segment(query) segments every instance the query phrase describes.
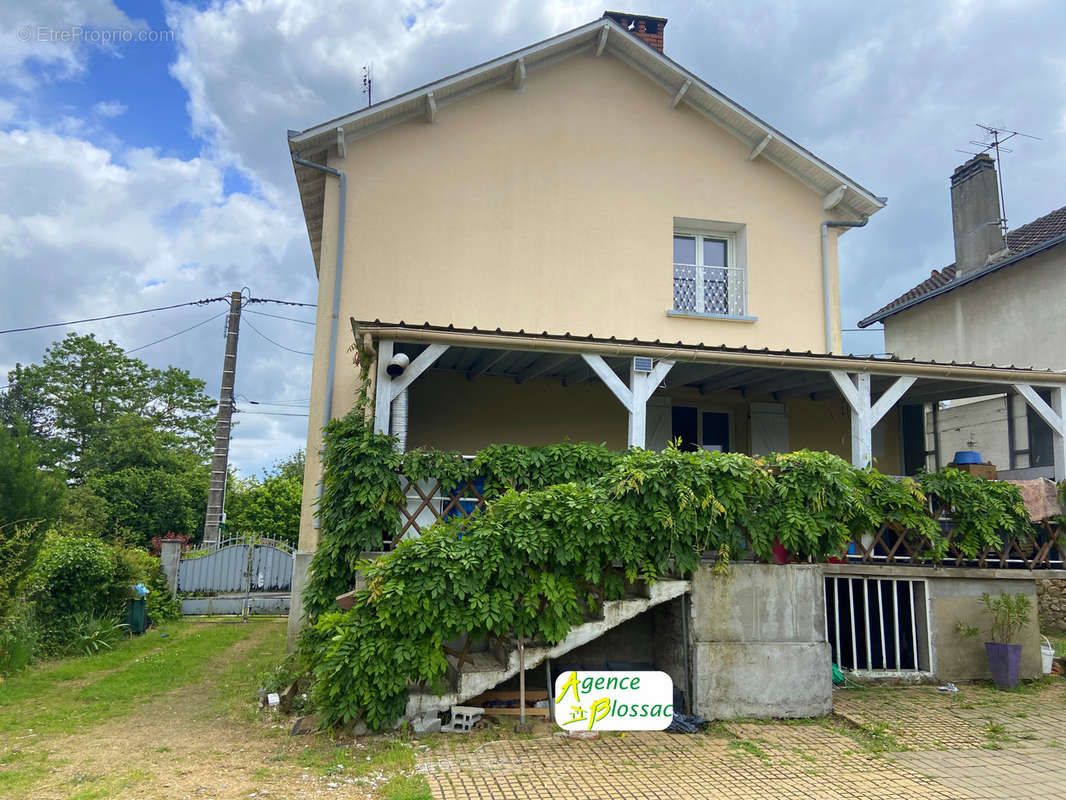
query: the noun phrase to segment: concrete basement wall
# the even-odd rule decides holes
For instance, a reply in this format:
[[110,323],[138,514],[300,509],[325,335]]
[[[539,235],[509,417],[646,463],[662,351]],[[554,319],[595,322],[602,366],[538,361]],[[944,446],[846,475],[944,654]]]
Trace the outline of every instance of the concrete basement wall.
[[[978,578],[934,578],[927,581],[930,610],[930,634],[935,672],[939,681],[991,680],[984,643],[989,640],[988,634],[990,619],[980,598],[984,591],[996,596],[1003,591],[1013,594],[1024,593],[1032,602],[1032,611],[1029,625],[1020,631],[1017,642],[1023,645],[1020,678],[1027,679],[1040,677],[1042,673],[1037,605],[1036,580],[1029,575],[1024,579],[1000,579],[990,576]],[[967,639],[962,637],[955,630],[958,621],[980,628],[979,636]]]
[[715,576],[709,566],[702,566],[694,576],[691,600],[691,631],[695,714],[714,719],[745,717],[769,718],[821,716],[832,712],[832,686],[830,648],[825,639],[824,576],[822,565],[769,565],[734,563],[728,575]]

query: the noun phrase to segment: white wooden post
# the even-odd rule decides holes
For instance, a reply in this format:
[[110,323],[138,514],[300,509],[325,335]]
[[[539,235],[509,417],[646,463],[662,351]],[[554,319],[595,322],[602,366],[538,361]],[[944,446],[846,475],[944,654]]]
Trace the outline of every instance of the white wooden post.
[[872,462],[872,429],[902,397],[916,381],[916,377],[906,376],[898,378],[882,395],[875,404],[871,404],[871,379],[869,373],[856,373],[854,382],[851,375],[842,371],[835,370],[829,372],[851,409],[851,425],[852,465],[862,468],[868,467]]
[[1051,428],[1053,436],[1054,470],[1056,482],[1066,480],[1066,426],[1063,413],[1063,389],[1058,387],[1051,389],[1051,404],[1046,403],[1029,384],[1016,384],[1015,388],[1028,404]]
[[663,360],[656,363],[650,373],[635,372],[631,365],[630,376],[630,387],[626,386],[600,355],[583,353],[582,357],[629,412],[628,447],[645,447],[646,433],[646,408],[648,400],[676,362]]
[[396,397],[404,391],[434,363],[448,349],[449,345],[443,344],[431,344],[411,362],[407,365],[402,374],[394,379],[387,373],[387,368],[394,355],[394,342],[390,340],[380,340],[377,359],[377,375],[375,395],[375,433],[390,433],[391,412],[392,404]]
[[857,373],[853,382],[851,374],[842,371],[834,370],[829,373],[851,408],[851,461],[854,466],[862,468],[869,466],[872,460],[872,432],[870,394],[870,378],[868,373]]
[[379,340],[376,367],[374,433],[388,434],[390,430],[392,396],[390,390],[391,380],[387,372],[387,367],[393,356],[395,343],[391,340]]
[[1051,401],[1052,409],[1060,420],[1060,427],[1053,431],[1055,478],[1056,483],[1066,480],[1066,417],[1064,417],[1064,389],[1056,388],[1051,390]]

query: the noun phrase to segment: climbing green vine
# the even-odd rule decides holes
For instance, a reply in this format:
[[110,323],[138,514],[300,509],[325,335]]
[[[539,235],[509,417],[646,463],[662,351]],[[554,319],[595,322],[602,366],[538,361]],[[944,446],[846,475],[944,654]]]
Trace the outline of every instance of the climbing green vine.
[[[873,470],[858,470],[832,454],[806,451],[773,456],[763,461],[736,453],[612,451],[596,444],[561,444],[538,448],[494,444],[468,462],[456,453],[422,450],[397,455],[392,438],[372,433],[360,412],[327,425],[321,540],[304,598],[312,623],[302,635],[300,649],[312,672],[311,698],[326,724],[339,725],[361,718],[376,729],[390,724],[403,712],[410,682],[439,689],[447,668],[443,643],[468,634],[472,639],[520,634],[556,643],[602,600],[621,597],[626,583],[692,573],[708,550],[728,559],[772,560],[775,545],[784,546],[796,559],[820,561],[842,553],[852,538],[884,526],[909,539],[932,558],[942,557],[949,545],[929,509],[946,509],[955,518],[954,544],[970,556],[990,543],[998,531],[1021,532],[1030,524],[1016,487],[982,481],[953,469],[898,482]],[[449,488],[481,477],[488,504],[471,518],[447,518],[372,562],[359,558],[399,530],[400,472],[414,479],[439,478]],[[367,581],[347,613],[336,610],[335,597],[353,588],[357,568]]]

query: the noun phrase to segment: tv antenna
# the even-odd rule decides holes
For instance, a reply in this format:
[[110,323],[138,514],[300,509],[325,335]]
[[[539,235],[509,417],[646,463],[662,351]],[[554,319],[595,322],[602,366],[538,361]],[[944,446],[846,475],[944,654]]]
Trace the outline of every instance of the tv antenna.
[[363,87],[362,92],[366,94],[368,98],[368,106],[372,105],[372,98],[373,66],[372,62],[370,62],[363,67],[363,78],[362,83]]
[[1041,140],[1041,138],[1021,132],[1009,130],[1002,127],[977,123],[977,126],[985,132],[986,137],[990,137],[992,141],[970,140],[971,145],[982,148],[978,151],[956,150],[974,156],[994,150],[1001,207],[1001,217],[1000,222],[1002,234],[1005,242],[1008,228],[1003,183],[1003,172],[1001,160],[1001,154],[1014,152],[1010,149],[1003,147],[1003,143],[1017,136],[1023,137],[1035,140]]

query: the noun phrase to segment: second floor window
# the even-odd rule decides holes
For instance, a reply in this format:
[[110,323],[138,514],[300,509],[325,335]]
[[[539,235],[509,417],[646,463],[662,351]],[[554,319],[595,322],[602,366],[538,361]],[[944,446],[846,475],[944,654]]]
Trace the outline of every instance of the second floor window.
[[744,270],[735,266],[733,241],[730,237],[682,233],[678,232],[673,237],[673,287],[674,311],[700,315],[745,316],[745,303]]

